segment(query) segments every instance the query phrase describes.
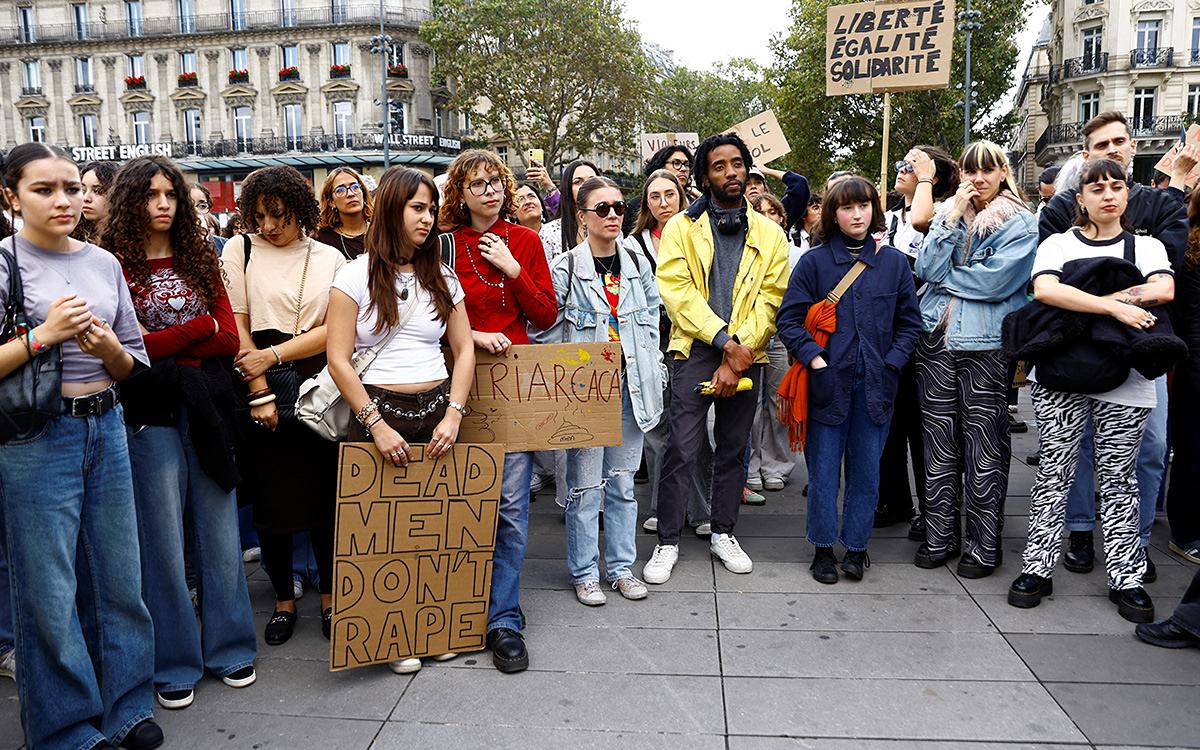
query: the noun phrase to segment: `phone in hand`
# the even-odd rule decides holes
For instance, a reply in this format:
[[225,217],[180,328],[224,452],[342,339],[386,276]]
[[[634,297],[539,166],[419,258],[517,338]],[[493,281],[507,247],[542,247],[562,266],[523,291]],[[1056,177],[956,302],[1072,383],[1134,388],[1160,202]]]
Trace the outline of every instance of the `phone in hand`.
[[540,148],[531,148],[527,150],[527,160],[530,165],[544,166],[544,150]]

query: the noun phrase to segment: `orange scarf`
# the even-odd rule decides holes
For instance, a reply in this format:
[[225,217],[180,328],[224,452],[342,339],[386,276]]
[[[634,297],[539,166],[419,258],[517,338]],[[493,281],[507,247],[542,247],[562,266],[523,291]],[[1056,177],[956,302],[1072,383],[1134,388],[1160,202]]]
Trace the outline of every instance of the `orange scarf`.
[[[802,451],[805,447],[808,404],[808,363],[795,362],[785,375],[778,390],[779,398],[778,419],[788,427],[788,437],[791,450]],[[823,299],[810,306],[805,319],[805,327],[819,346],[825,348],[836,329],[836,315],[837,305],[828,299]]]

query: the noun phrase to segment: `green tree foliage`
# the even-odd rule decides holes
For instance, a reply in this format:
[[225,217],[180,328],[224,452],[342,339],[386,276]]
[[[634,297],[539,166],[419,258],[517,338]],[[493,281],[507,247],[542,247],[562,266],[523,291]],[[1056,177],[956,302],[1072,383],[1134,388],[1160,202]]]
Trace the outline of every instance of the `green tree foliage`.
[[775,93],[762,67],[750,59],[738,58],[718,65],[711,71],[696,71],[678,66],[672,74],[658,80],[651,105],[645,113],[647,132],[697,132],[701,138],[720,132],[774,105]]
[[507,138],[523,157],[527,148],[544,148],[547,165],[554,165],[568,152],[614,151],[614,143],[632,149],[653,78],[637,32],[621,15],[622,7],[616,0],[437,0],[432,19],[423,24],[421,33],[437,54],[437,78],[449,77],[457,86],[449,106],[456,109],[478,109],[475,121],[494,133]]
[[[877,180],[881,154],[883,95],[825,96],[825,59],[826,11],[831,5],[844,4],[845,0],[793,0],[791,28],[772,42],[776,61],[769,76],[777,90],[777,113],[793,151],[784,161],[790,166],[820,182],[834,169],[851,169]],[[1019,57],[1015,40],[1032,12],[1043,0],[974,0],[972,8],[982,12],[982,28],[972,34],[972,77],[976,84],[976,102],[972,114],[972,139],[989,138],[1004,144],[1016,114],[999,114]],[[889,162],[900,159],[911,146],[923,143],[938,145],[957,156],[963,145],[963,112],[954,105],[963,95],[954,85],[963,83],[965,68],[963,33],[956,31],[951,71],[951,89],[893,93]]]

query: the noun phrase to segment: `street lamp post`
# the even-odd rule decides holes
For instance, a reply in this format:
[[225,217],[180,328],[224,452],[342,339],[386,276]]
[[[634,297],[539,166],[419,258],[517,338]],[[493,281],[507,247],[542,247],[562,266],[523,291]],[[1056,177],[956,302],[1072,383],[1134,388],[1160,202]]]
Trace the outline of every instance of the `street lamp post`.
[[388,84],[388,61],[392,38],[386,34],[385,25],[386,12],[385,7],[385,0],[380,0],[380,26],[379,35],[372,39],[372,51],[380,53],[381,59],[381,99],[383,110],[383,164],[385,171],[390,165],[390,106]]
[[971,108],[974,102],[976,84],[971,79],[971,42],[972,32],[981,28],[981,24],[978,20],[981,16],[980,12],[971,9],[971,0],[966,0],[966,9],[958,13],[959,23],[956,28],[965,33],[965,83],[956,87],[964,91],[964,99],[955,106],[961,106],[964,111],[964,146],[969,145],[971,141]]

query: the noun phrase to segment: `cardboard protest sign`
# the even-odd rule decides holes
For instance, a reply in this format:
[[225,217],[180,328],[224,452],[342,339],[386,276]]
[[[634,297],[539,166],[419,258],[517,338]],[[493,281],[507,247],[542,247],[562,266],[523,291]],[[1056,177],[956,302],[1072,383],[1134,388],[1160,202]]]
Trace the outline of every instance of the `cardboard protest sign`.
[[513,345],[505,357],[476,351],[475,379],[471,392],[468,412],[460,426],[459,441],[502,444],[506,452],[617,445],[621,444],[621,374],[622,350],[619,342]]
[[669,145],[681,145],[687,147],[690,151],[694,152],[698,146],[700,141],[698,134],[693,132],[681,133],[667,132],[663,133],[645,133],[640,136],[640,148],[643,161],[649,160],[651,156],[659,150]]
[[330,655],[331,671],[432,654],[478,651],[484,648],[504,455],[502,446],[456,444],[451,452],[434,461],[425,459],[425,445],[413,445],[414,458],[407,467],[396,467],[379,454],[373,443],[342,443],[340,451],[334,558],[334,597]]
[[[1159,161],[1155,166],[1155,169],[1169,175],[1171,174],[1176,156],[1183,147],[1185,143],[1176,143]],[[1193,124],[1186,130],[1186,144],[1192,144],[1200,146],[1200,124]],[[1196,165],[1189,173],[1186,178],[1186,185],[1190,187],[1195,185],[1200,179],[1200,165]]]
[[769,110],[748,119],[726,131],[737,133],[747,145],[756,164],[764,164],[790,153],[790,147],[774,112]]
[[944,88],[949,86],[955,18],[954,0],[879,0],[829,7],[827,11],[826,62],[826,96],[893,91]]

